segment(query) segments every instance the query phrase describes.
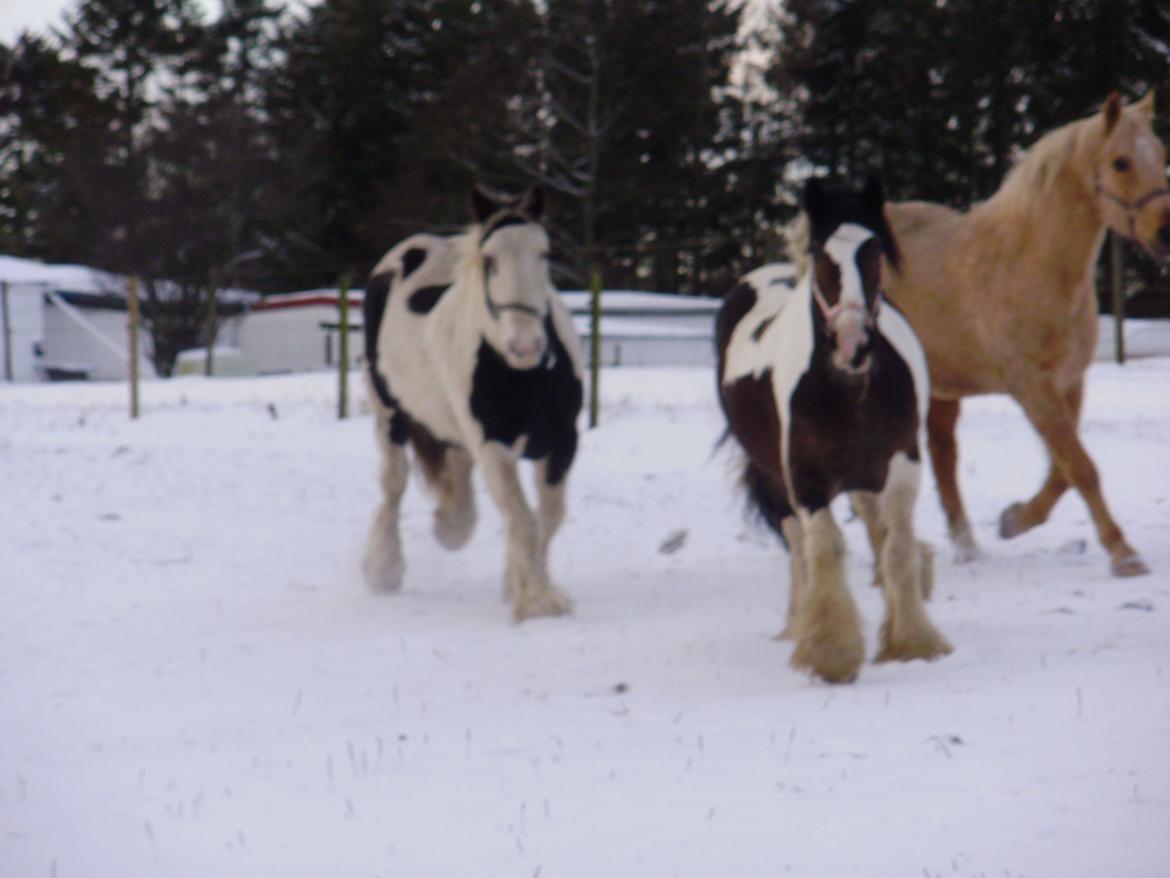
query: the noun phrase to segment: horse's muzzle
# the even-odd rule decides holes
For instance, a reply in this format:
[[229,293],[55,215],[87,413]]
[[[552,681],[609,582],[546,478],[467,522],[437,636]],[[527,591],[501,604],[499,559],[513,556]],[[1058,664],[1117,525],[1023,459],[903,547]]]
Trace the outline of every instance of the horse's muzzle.
[[543,360],[546,344],[543,339],[535,338],[527,340],[514,339],[508,342],[505,353],[505,357],[509,365],[515,369],[525,370],[536,368]]
[[868,372],[871,360],[873,328],[865,318],[864,313],[846,312],[837,319],[833,328],[833,348],[832,361],[835,368],[850,375],[862,375]]

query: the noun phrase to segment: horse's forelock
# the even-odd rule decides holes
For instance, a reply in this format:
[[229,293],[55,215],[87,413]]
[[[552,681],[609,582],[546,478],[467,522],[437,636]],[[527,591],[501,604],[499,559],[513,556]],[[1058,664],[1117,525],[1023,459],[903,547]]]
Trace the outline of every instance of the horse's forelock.
[[[787,233],[789,254],[793,262],[797,277],[802,277],[810,267],[809,255],[814,239],[811,221],[806,213],[802,211],[790,226]],[[895,236],[883,212],[875,216],[870,211],[866,217],[842,218],[838,226],[848,222],[854,222],[872,231],[879,240],[883,254],[894,270],[901,270],[901,255]]]

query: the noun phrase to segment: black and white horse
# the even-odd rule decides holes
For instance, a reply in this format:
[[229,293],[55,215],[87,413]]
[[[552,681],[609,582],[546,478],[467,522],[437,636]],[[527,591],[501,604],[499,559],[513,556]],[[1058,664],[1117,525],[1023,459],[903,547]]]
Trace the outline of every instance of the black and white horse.
[[844,540],[829,507],[835,496],[847,491],[870,528],[887,606],[877,661],[938,657],[952,649],[926,616],[922,594],[929,589],[929,553],[915,539],[913,523],[929,389],[925,355],[909,323],[881,297],[882,255],[897,266],[897,245],[884,218],[882,186],[871,179],[862,192],[831,191],[814,179],[805,188],[809,266],[793,289],[773,266],[755,270],[727,295],[717,319],[719,395],[731,431],[748,456],[743,477],[751,502],[790,548],[792,575],[787,633],[797,640],[792,663],[834,683],[854,679],[865,653],[858,614],[844,578]]
[[[397,591],[405,573],[397,516],[408,473],[407,443],[436,501],[434,532],[441,545],[456,550],[468,541],[477,518],[470,474],[477,463],[505,521],[508,541],[505,592],[517,620],[569,612],[572,602],[550,583],[547,567],[548,544],[564,517],[566,481],[577,447],[576,421],[582,404],[581,356],[572,321],[549,278],[549,239],[541,224],[542,196],[538,189],[513,200],[490,195],[477,188],[472,196],[476,221],[463,236],[414,235],[392,248],[375,267],[367,284],[364,309],[368,374],[382,464],[382,502],[371,529],[363,567],[367,581],[374,590]],[[537,507],[534,513],[525,498],[517,471],[520,457],[535,460]]]

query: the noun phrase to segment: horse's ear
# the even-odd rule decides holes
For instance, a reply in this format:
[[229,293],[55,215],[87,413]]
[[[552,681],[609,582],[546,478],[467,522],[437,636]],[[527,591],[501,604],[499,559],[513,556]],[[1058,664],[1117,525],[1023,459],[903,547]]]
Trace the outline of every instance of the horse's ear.
[[1113,91],[1107,98],[1101,111],[1104,119],[1105,129],[1105,135],[1109,134],[1113,129],[1119,120],[1121,113],[1121,99],[1118,91]]
[[473,187],[471,198],[473,215],[477,223],[482,223],[489,217],[499,209],[499,204],[478,184]]
[[865,205],[880,215],[885,201],[884,188],[880,178],[871,175],[866,180],[862,193]]
[[1152,119],[1155,113],[1156,105],[1154,89],[1150,89],[1143,98],[1133,105],[1136,109],[1148,117]]
[[520,205],[521,210],[534,220],[541,220],[544,207],[544,192],[542,187],[538,186],[534,186],[527,191],[521,200]]
[[822,213],[825,203],[825,191],[820,178],[811,178],[806,181],[802,197],[802,202],[805,210],[811,219],[818,216]]

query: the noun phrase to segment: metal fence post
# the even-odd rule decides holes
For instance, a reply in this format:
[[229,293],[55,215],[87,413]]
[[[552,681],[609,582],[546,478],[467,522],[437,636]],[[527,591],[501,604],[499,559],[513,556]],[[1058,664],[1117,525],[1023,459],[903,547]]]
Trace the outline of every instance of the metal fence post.
[[349,312],[348,297],[350,278],[348,272],[340,277],[338,302],[339,310],[339,399],[338,418],[343,419],[348,418],[348,371],[349,349]]
[[1120,236],[1115,232],[1110,231],[1111,257],[1110,262],[1112,307],[1114,322],[1115,359],[1118,364],[1125,364],[1124,320],[1125,297],[1123,287],[1123,252]]
[[590,377],[589,427],[594,428],[598,426],[600,417],[599,385],[601,352],[601,304],[602,278],[599,264],[594,260],[591,269],[591,329],[590,348],[591,352]]
[[14,378],[12,355],[12,337],[9,308],[9,285],[7,281],[0,281],[0,320],[2,320],[2,326],[4,350],[4,375],[6,381],[12,382]]
[[129,360],[128,369],[130,389],[130,419],[137,419],[139,415],[139,341],[140,323],[139,282],[137,276],[131,276],[128,281],[127,290],[127,302],[129,334]]

